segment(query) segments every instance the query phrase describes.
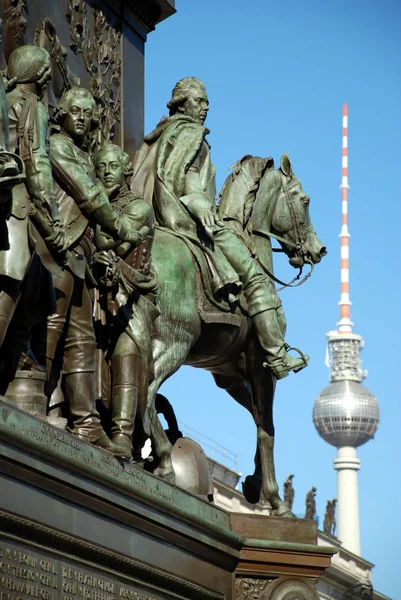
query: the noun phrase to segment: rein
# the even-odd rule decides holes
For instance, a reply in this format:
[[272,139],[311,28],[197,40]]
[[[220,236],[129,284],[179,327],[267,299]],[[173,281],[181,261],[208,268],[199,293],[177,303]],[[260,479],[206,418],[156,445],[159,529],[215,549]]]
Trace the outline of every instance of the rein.
[[298,281],[302,275],[303,267],[299,267],[299,272],[290,282],[286,283],[278,278],[265,267],[257,256],[254,257],[265,273],[273,280],[277,283],[282,286],[275,291],[279,292],[288,287],[292,287],[293,288],[298,287],[307,281],[311,276],[314,270],[314,266],[313,262],[308,259],[304,259],[310,266],[310,271],[303,278],[303,279],[294,285],[295,281]]

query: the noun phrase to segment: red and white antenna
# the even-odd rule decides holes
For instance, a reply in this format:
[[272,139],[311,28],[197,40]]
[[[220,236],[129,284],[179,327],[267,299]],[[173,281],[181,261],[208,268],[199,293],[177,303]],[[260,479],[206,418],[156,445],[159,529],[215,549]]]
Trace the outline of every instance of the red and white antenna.
[[363,347],[363,337],[352,332],[353,324],[350,319],[349,280],[349,261],[348,204],[348,107],[344,104],[343,111],[342,180],[341,184],[342,196],[341,259],[341,281],[340,320],[338,324],[338,331],[330,331],[327,335],[327,365],[330,370],[330,385],[324,388],[315,401],[313,411],[314,424],[320,436],[326,441],[337,448],[337,456],[334,462],[334,467],[337,472],[337,520],[338,536],[344,548],[360,556],[359,508],[358,501],[358,480],[357,475],[360,465],[356,448],[372,439],[379,423],[379,408],[377,400],[362,383],[367,374],[362,368],[360,352]]
[[339,329],[339,333],[351,333],[353,324],[350,319],[350,309],[351,303],[349,297],[349,239],[350,235],[348,231],[348,191],[349,187],[348,182],[348,108],[346,104],[343,107],[342,131],[342,181],[341,185],[342,195],[342,227],[340,235],[341,245],[341,296],[339,304],[340,306],[340,320],[338,324]]

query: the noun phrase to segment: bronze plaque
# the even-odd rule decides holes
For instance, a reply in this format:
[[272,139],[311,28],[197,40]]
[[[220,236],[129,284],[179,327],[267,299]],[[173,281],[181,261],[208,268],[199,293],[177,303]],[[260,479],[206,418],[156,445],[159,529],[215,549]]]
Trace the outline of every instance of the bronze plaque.
[[37,549],[31,546],[19,544],[0,537],[0,600],[28,600],[33,599],[50,600],[162,600],[168,597],[155,591],[148,592],[144,587],[110,571],[105,572],[74,561],[61,555],[55,556]]

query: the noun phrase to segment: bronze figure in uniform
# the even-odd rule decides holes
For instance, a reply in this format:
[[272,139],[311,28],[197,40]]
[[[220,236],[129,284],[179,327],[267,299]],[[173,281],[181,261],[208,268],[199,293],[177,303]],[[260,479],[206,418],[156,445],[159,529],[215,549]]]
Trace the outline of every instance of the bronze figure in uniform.
[[9,149],[20,157],[24,164],[26,173],[26,182],[15,186],[13,190],[9,216],[7,220],[7,244],[0,252],[0,347],[3,342],[9,325],[21,296],[21,285],[30,267],[35,250],[47,267],[58,269],[57,262],[62,262],[65,254],[65,238],[54,197],[50,160],[48,152],[48,116],[41,98],[50,79],[50,56],[46,50],[27,45],[14,50],[9,59],[8,66],[8,78],[15,87],[7,93],[9,125]]
[[53,275],[57,304],[57,311],[48,318],[46,357],[50,396],[58,381],[58,359],[62,362],[64,400],[68,404],[70,425],[77,436],[111,451],[117,455],[123,455],[126,451],[110,441],[103,430],[95,405],[94,379],[96,342],[92,316],[92,302],[88,286],[88,279],[94,283],[89,271],[94,250],[93,237],[95,224],[100,224],[105,231],[118,241],[137,244],[140,237],[138,233],[132,231],[130,221],[112,209],[105,191],[97,182],[93,163],[86,146],[90,132],[98,123],[95,102],[90,92],[82,88],[73,88],[64,93],[54,112],[53,123],[57,132],[51,136],[50,153],[57,201],[72,260],[59,276]]
[[146,405],[148,385],[152,369],[151,333],[153,320],[159,314],[154,303],[157,280],[151,264],[151,253],[154,231],[154,216],[152,206],[130,190],[126,180],[133,174],[133,166],[127,153],[114,144],[106,144],[94,157],[97,176],[108,194],[111,206],[117,214],[125,216],[131,224],[132,232],[149,232],[144,239],[139,235],[137,243],[115,242],[100,225],[96,226],[95,243],[98,250],[94,258],[99,279],[100,303],[106,315],[102,338],[106,337],[107,359],[111,366],[111,403],[112,407],[111,440],[126,449],[125,457],[130,459],[132,455],[132,441],[134,422],[138,407],[142,415]]
[[[9,152],[9,128],[8,107],[5,87],[2,75],[0,72],[0,250],[9,250],[8,231],[6,221],[10,214],[12,196],[11,191],[15,184],[23,182],[24,176],[24,168],[22,160],[15,154]],[[4,69],[5,63],[2,44],[3,24],[0,18],[0,69]]]

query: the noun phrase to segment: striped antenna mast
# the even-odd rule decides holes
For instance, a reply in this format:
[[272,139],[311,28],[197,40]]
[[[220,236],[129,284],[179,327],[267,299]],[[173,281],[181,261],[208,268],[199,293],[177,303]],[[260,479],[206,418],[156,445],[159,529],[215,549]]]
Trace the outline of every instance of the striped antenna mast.
[[327,364],[330,370],[330,383],[316,398],[313,410],[313,420],[319,435],[326,441],[337,448],[337,456],[334,462],[334,468],[337,472],[337,519],[338,537],[341,541],[342,547],[360,556],[359,506],[358,501],[358,479],[357,474],[360,467],[360,461],[357,455],[357,447],[372,439],[379,423],[379,408],[377,400],[362,383],[367,374],[362,368],[360,353],[364,344],[363,337],[352,332],[353,324],[350,319],[349,283],[349,259],[348,206],[348,114],[347,105],[343,106],[342,179],[341,183],[342,205],[341,252],[341,282],[340,319],[337,331],[329,331],[327,335]]
[[350,307],[351,303],[349,297],[349,241],[350,235],[348,231],[348,191],[349,187],[348,182],[348,108],[346,104],[343,106],[342,129],[342,181],[341,185],[342,195],[342,226],[340,235],[341,245],[341,296],[339,304],[340,306],[340,320],[338,324],[339,332],[345,334],[352,333],[352,323],[350,319]]

